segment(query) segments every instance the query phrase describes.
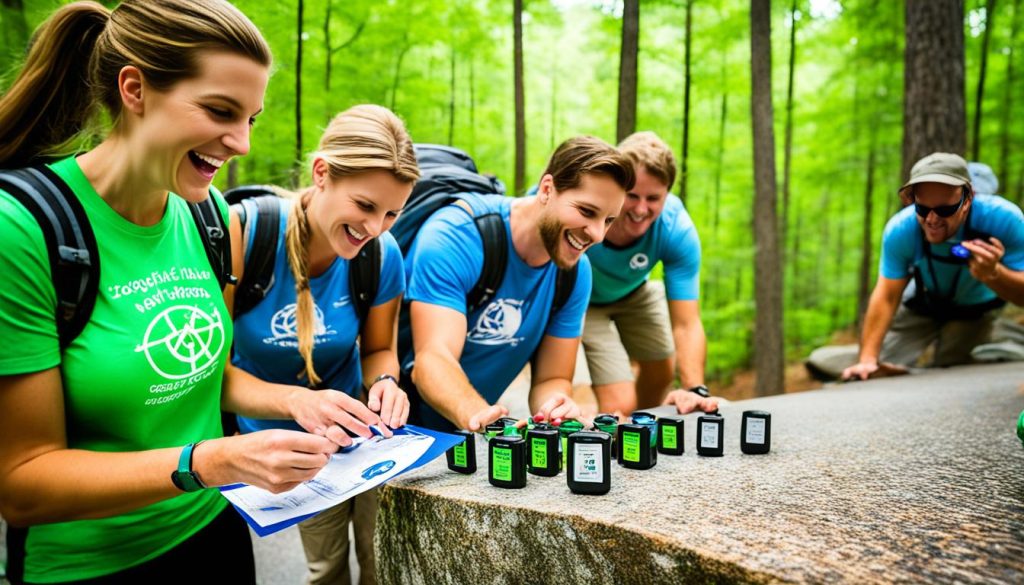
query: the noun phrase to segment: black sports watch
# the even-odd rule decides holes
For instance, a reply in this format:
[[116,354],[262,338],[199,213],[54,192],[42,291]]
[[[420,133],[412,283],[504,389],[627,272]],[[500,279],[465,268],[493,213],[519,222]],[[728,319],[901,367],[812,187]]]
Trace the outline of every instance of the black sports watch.
[[695,393],[705,398],[709,397],[710,395],[709,389],[705,385],[701,384],[687,389],[689,390],[687,391]]
[[194,449],[204,441],[198,442],[189,444],[184,447],[180,455],[177,469],[171,473],[171,478],[172,482],[176,487],[184,492],[196,492],[207,488],[200,478],[199,474],[192,469],[192,462]]

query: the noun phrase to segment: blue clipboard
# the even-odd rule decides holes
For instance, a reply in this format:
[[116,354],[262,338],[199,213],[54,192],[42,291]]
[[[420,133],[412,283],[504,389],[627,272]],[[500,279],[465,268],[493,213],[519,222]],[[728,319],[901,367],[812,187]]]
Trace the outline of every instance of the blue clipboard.
[[[443,455],[447,450],[464,441],[464,437],[432,430],[412,425],[407,425],[392,432],[396,435],[411,434],[418,434],[433,437],[434,441],[425,453],[411,465],[391,478],[399,477],[408,471],[418,468]],[[242,510],[232,504],[258,536],[263,537],[280,531],[316,515],[316,513],[295,517],[272,525],[261,526]],[[223,492],[242,487],[245,484],[235,484],[218,488]]]

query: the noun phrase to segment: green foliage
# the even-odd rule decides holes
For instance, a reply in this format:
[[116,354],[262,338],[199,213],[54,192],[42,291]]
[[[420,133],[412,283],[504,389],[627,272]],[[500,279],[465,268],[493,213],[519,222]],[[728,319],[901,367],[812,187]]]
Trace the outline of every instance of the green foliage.
[[[881,232],[887,218],[897,211],[902,132],[903,5],[885,0],[798,1],[790,215],[786,253],[785,326],[787,357],[796,358],[855,322],[864,222],[871,224],[871,284],[876,276]],[[372,102],[392,107],[406,122],[416,142],[454,143],[473,154],[482,170],[494,173],[510,185],[514,166],[514,129],[511,2],[496,0],[304,0],[301,152],[314,152],[322,129],[334,114],[354,104]],[[703,255],[701,310],[709,340],[708,373],[721,378],[750,363],[754,323],[752,218],[753,184],[750,117],[749,4],[746,0],[694,1],[688,207],[701,235]],[[528,181],[537,181],[553,148],[567,137],[586,132],[611,141],[615,133],[621,6],[613,0],[527,0],[524,21]],[[274,2],[238,0],[237,4],[263,31],[275,53],[275,69],[253,137],[252,152],[238,165],[239,182],[288,184],[305,161],[295,161],[296,51],[298,44],[297,0]],[[997,171],[1005,192],[1017,201],[1024,179],[1024,152],[1014,147],[1024,142],[1021,32],[1011,39],[1013,9],[1024,10],[1021,1],[1001,0],[994,15],[983,110],[981,157]],[[638,129],[654,129],[680,154],[682,145],[685,0],[644,1],[641,6]],[[772,59],[780,210],[791,2],[774,2]],[[30,31],[61,1],[26,0],[22,16],[1,8],[0,72],[15,66],[27,39],[16,38],[15,18],[23,17]],[[968,121],[973,120],[982,33],[988,22],[983,0],[965,2],[966,98]],[[868,152],[876,151],[872,216],[864,217]],[[1013,47],[1017,81],[1007,94],[1007,64]],[[1004,168],[999,156],[1003,139],[1012,145]],[[1008,123],[1003,120],[1008,98],[1014,112]],[[725,97],[724,134],[719,135]]]

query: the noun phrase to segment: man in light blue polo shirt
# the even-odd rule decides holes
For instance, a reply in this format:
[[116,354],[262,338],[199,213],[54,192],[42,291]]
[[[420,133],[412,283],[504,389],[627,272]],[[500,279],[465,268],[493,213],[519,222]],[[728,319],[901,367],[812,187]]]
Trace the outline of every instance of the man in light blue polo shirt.
[[[710,399],[704,380],[706,339],[698,308],[701,247],[697,231],[681,200],[669,193],[675,178],[675,161],[670,149],[654,132],[638,132],[625,139],[618,147],[634,166],[637,181],[627,196],[620,216],[609,229],[604,242],[587,250],[593,268],[594,282],[583,335],[583,344],[599,411],[627,415],[634,410],[664,403],[675,405],[680,413],[717,410],[717,401]],[[664,262],[664,283],[647,280],[658,261]],[[671,390],[677,365],[682,390]],[[631,358],[639,363],[639,374],[634,381]]]
[[[1024,215],[1017,206],[1001,197],[974,193],[965,160],[956,154],[934,153],[915,163],[909,181],[900,189],[900,197],[909,205],[890,219],[883,234],[879,279],[868,304],[857,363],[843,370],[842,379],[865,379],[878,371],[880,362],[906,366],[914,365],[928,345],[936,343],[932,366],[944,366],[969,362],[972,348],[987,341],[999,309],[1008,302],[1024,306]],[[913,288],[903,292],[913,280]]]

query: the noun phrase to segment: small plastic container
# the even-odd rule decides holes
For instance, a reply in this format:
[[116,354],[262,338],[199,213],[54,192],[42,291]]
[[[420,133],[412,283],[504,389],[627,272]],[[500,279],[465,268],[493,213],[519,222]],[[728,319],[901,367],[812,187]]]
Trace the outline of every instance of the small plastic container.
[[757,455],[769,453],[771,445],[771,414],[765,411],[749,410],[743,412],[740,441],[741,445],[741,451],[745,454]]
[[663,416],[658,419],[657,424],[657,449],[659,453],[667,455],[680,455],[684,453],[684,418],[677,416]]
[[567,448],[568,452],[567,483],[571,492],[578,494],[601,495],[605,494],[610,490],[611,482],[611,435],[601,431],[582,431],[571,434],[568,438]]
[[511,489],[518,489],[526,486],[526,440],[519,436],[510,436],[500,435],[492,438],[488,444],[489,458],[489,482],[496,487]]
[[630,423],[618,425],[618,442],[619,446],[618,463],[625,467],[635,469],[651,469],[657,462],[657,451],[654,446],[655,436],[653,425]]
[[475,433],[463,430],[459,430],[454,433],[464,437],[464,441],[446,451],[446,456],[448,468],[453,471],[464,474],[473,474],[477,469],[475,442]]
[[723,456],[724,450],[723,444],[724,424],[724,418],[718,414],[709,414],[698,417],[697,436],[697,453],[702,456],[708,456],[719,457]]
[[562,470],[560,451],[559,431],[550,425],[543,423],[539,423],[527,431],[527,439],[529,455],[528,460],[528,470],[531,474],[548,477],[557,475]]

